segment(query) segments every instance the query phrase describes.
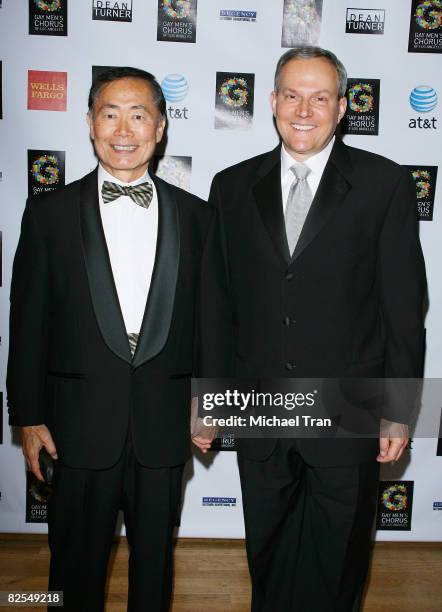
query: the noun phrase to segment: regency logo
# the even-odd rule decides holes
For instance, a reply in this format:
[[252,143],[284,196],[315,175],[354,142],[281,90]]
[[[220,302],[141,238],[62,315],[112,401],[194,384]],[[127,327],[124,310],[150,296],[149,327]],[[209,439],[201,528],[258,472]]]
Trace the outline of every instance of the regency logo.
[[232,10],[220,9],[220,20],[227,21],[256,22],[257,16],[257,12],[248,10]]
[[215,506],[220,507],[220,506],[227,507],[236,507],[237,503],[236,497],[202,497],[202,506],[211,507]]
[[160,41],[186,42],[195,43],[196,41],[197,0],[158,0],[157,40]]
[[56,190],[65,185],[65,151],[28,150],[28,197],[33,197],[48,192]]
[[[416,112],[420,114],[426,114],[431,112],[437,107],[438,101],[437,93],[432,86],[425,85],[421,85],[416,87],[410,92],[409,101],[411,108]],[[426,130],[433,129],[437,129],[437,123],[438,119],[435,117],[420,117],[409,119],[409,129],[422,129]]]
[[29,35],[67,36],[68,0],[29,0]]
[[346,23],[346,33],[357,34],[374,34],[379,35],[384,34],[385,16],[385,9],[379,9],[347,8]]
[[66,111],[67,101],[67,72],[40,71],[28,70],[28,95],[27,108],[30,110],[41,110]]
[[414,481],[381,481],[379,484],[379,496],[376,528],[379,530],[410,531],[411,527],[412,509]]
[[215,129],[246,129],[251,128],[253,117],[254,95],[254,83],[255,75],[249,73],[235,74],[222,72],[218,72],[216,78],[215,122]]
[[125,2],[112,0],[93,0],[92,5],[92,19],[95,20],[109,21],[130,22],[132,21],[133,7],[133,2],[130,0]]
[[442,0],[412,0],[410,19],[409,44],[408,49],[409,52],[433,53],[442,53]]
[[380,79],[348,79],[347,90],[347,99],[348,103],[347,110],[342,122],[341,127],[342,133],[347,134],[377,135],[379,132],[379,113],[380,83]]

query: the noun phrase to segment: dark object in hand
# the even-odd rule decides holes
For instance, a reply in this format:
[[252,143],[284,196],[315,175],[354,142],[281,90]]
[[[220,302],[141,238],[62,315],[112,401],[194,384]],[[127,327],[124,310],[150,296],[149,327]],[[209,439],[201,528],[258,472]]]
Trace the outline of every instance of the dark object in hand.
[[39,457],[39,465],[41,473],[44,479],[45,483],[51,485],[53,481],[54,469],[54,461],[45,448],[44,447],[40,450]]

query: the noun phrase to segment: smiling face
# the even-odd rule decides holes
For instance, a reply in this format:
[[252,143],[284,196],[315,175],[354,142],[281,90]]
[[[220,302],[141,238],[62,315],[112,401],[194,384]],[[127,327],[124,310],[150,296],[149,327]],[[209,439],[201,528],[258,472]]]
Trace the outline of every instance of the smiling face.
[[293,59],[283,66],[280,73],[278,91],[271,94],[271,103],[278,131],[288,153],[298,161],[303,162],[313,155],[320,152],[330,141],[337,125],[345,113],[347,102],[345,97],[338,98],[338,78],[337,73],[332,63],[322,57],[307,59]]
[[149,83],[141,79],[129,77],[116,80],[106,84],[102,87],[94,104],[92,113],[87,115],[87,121],[90,128],[90,136],[94,143],[95,152],[105,170],[123,182],[132,182],[139,178],[146,172],[148,164],[154,153],[156,146],[163,136],[165,121],[153,102],[151,89]]

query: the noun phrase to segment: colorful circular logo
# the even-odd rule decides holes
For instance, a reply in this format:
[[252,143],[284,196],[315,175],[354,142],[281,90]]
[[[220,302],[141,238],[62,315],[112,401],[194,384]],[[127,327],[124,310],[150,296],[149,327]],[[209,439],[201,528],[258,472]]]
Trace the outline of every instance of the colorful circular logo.
[[417,199],[428,199],[430,196],[431,181],[431,177],[429,172],[424,170],[412,170],[412,176],[416,184],[417,190]]
[[388,509],[392,511],[398,511],[403,510],[407,508],[407,490],[405,485],[393,485],[384,490],[381,500],[384,506]]
[[56,156],[52,155],[42,155],[33,162],[31,172],[35,181],[45,185],[52,185],[58,182],[59,176],[58,160]]
[[191,13],[191,4],[190,0],[163,0],[163,10],[167,16],[173,19],[179,19],[188,18]]
[[436,91],[430,86],[423,85],[414,88],[410,94],[409,101],[411,106],[416,112],[421,113],[426,113],[431,111],[437,106],[438,98]]
[[416,9],[415,16],[416,22],[419,27],[426,30],[434,30],[440,28],[442,25],[442,4],[441,0],[426,0],[418,5]]
[[170,74],[165,77],[161,83],[161,88],[165,97],[167,101],[172,102],[179,102],[185,99],[187,95],[189,88],[188,82],[184,76],[179,74]]
[[349,106],[352,111],[359,113],[365,113],[373,110],[374,104],[373,89],[371,85],[366,83],[356,83],[349,89],[348,94]]
[[53,12],[58,10],[61,6],[61,0],[33,0],[35,1],[35,5],[41,10],[49,12]]
[[248,99],[248,88],[247,81],[242,78],[234,78],[229,79],[222,84],[220,88],[219,94],[223,103],[232,108],[238,108],[247,105]]

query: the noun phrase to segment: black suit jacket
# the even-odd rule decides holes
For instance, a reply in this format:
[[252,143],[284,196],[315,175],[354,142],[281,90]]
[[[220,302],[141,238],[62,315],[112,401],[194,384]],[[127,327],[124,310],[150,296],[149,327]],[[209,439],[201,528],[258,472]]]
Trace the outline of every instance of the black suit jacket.
[[54,437],[60,459],[72,467],[105,468],[115,463],[121,454],[130,425],[136,456],[142,464],[153,467],[178,465],[186,461],[190,452],[189,430],[190,380],[193,369],[193,339],[196,295],[198,290],[201,257],[211,215],[210,207],[197,198],[152,176],[158,193],[159,219],[155,265],[137,349],[132,359],[114,282],[99,210],[97,176],[95,171],[63,189],[28,201],[24,214],[20,239],[14,262],[11,292],[10,341],[7,383],[10,425],[47,424]]
[[[215,176],[209,200],[219,209],[220,226],[212,238],[214,252],[222,250],[225,264],[227,291],[218,287],[207,269],[205,279],[205,311],[217,308],[220,324],[214,325],[203,318],[201,335],[203,339],[201,370],[206,377],[235,375],[242,378],[330,377],[417,377],[421,375],[424,350],[423,303],[426,287],[424,263],[418,236],[414,186],[405,168],[380,156],[347,146],[336,140],[292,258],[287,247],[281,191],[280,166],[280,147],[227,169]],[[378,440],[304,440],[298,442],[306,460],[313,464],[340,464],[372,458],[378,450]],[[272,452],[274,440],[243,440],[239,449],[251,458],[263,459]],[[401,421],[401,406],[390,405],[383,417]],[[233,363],[226,358],[225,351],[233,353]],[[214,349],[223,346],[223,357]]]

